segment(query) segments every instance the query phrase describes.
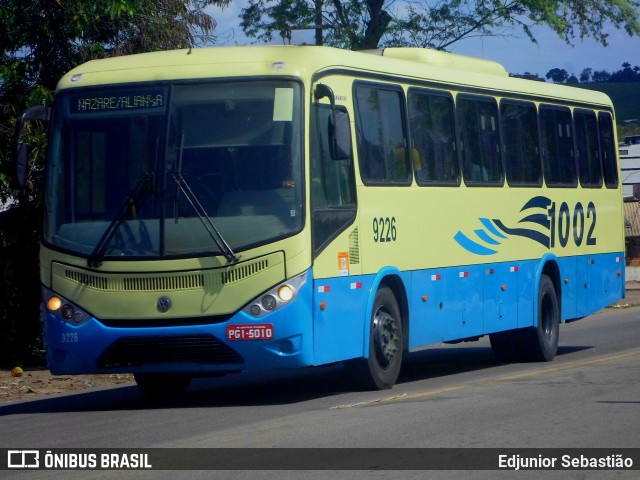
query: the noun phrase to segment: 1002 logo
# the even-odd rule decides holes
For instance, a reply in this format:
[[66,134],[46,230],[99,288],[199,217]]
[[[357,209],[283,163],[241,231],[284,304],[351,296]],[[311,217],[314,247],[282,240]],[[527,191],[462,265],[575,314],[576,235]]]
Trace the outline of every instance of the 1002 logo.
[[547,215],[550,225],[550,247],[556,247],[556,240],[561,247],[566,247],[572,237],[575,245],[580,246],[584,243],[587,245],[596,245],[597,240],[594,234],[597,219],[596,208],[593,202],[589,202],[585,210],[581,202],[577,202],[572,212],[567,202],[562,202],[558,209],[556,202],[552,202],[548,208]]

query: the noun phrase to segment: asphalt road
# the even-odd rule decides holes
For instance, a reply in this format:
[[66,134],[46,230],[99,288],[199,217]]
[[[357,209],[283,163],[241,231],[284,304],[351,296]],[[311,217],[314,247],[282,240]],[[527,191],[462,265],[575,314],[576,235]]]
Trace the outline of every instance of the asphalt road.
[[[354,392],[340,365],[289,372],[239,374],[219,379],[196,380],[184,398],[171,404],[154,403],[139,393],[135,385],[22,402],[0,407],[0,448],[177,448],[184,447],[265,448],[282,447],[329,448],[374,447],[481,448],[640,448],[640,307],[626,309],[609,309],[575,323],[561,326],[559,355],[550,363],[496,364],[487,340],[453,346],[438,345],[413,355],[404,365],[399,382],[392,390],[377,392]],[[640,478],[640,470],[622,472],[573,470],[560,472],[512,471],[466,472],[367,471],[347,472],[309,471],[295,472],[261,471],[232,472],[210,471],[170,472],[65,472],[65,478],[348,478],[552,478],[562,479]],[[59,478],[61,472],[30,472],[29,478]],[[27,472],[0,472],[4,478],[26,478]]]

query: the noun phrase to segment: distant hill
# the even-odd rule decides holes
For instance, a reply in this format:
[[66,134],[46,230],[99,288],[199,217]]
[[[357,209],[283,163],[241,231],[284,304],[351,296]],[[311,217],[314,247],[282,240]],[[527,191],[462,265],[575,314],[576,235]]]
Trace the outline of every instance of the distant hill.
[[617,123],[621,124],[628,120],[636,119],[640,123],[640,82],[633,83],[592,83],[572,85],[579,87],[604,92],[612,99],[616,113],[616,117]]

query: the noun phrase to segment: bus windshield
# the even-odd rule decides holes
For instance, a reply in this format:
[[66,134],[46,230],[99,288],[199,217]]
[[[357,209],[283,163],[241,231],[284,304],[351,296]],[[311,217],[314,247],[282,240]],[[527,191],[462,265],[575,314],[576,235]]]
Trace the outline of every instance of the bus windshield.
[[299,84],[287,81],[245,81],[232,83],[206,83],[140,87],[112,87],[63,93],[56,100],[48,163],[44,238],[50,245],[92,258],[96,265],[109,258],[225,255],[228,260],[238,260],[233,253],[297,233],[303,226],[301,110]]

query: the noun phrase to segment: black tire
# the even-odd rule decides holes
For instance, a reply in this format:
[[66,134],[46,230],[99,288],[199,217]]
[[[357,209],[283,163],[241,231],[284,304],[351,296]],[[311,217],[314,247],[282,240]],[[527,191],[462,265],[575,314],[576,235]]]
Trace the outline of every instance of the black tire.
[[376,293],[370,327],[369,346],[368,358],[355,359],[347,362],[347,369],[354,382],[361,388],[368,390],[376,390],[389,389],[396,383],[401,367],[403,352],[403,334],[401,313],[395,296],[390,288],[383,286]]
[[133,374],[138,387],[143,393],[151,398],[158,400],[175,400],[184,394],[188,388],[191,382],[191,377],[186,375],[174,374]]
[[523,331],[523,341],[524,353],[527,359],[531,361],[552,361],[557,352],[559,337],[559,330],[560,316],[559,305],[556,291],[552,280],[546,275],[542,275],[540,282],[538,297],[538,307],[537,326],[529,328]]

